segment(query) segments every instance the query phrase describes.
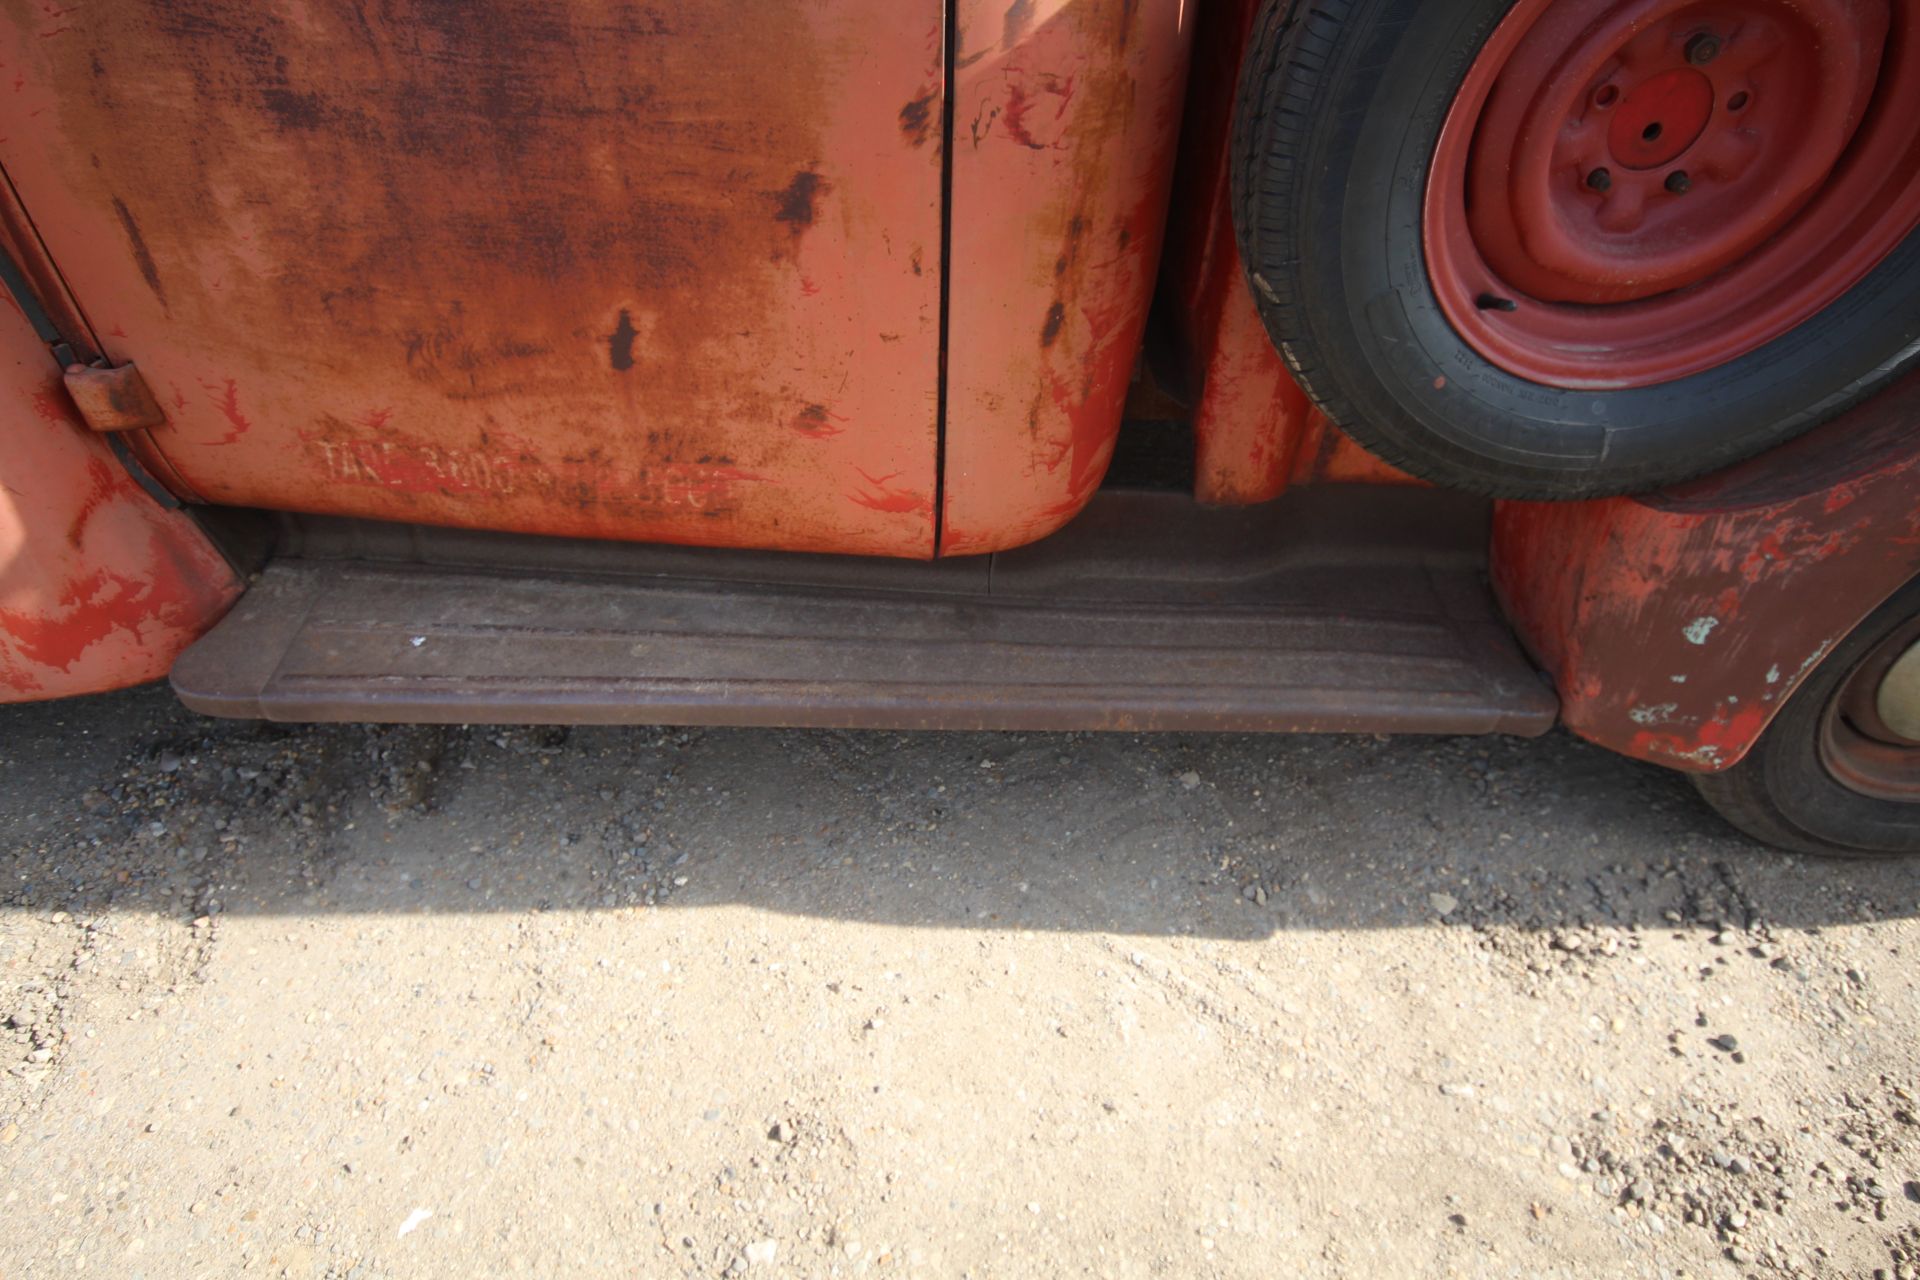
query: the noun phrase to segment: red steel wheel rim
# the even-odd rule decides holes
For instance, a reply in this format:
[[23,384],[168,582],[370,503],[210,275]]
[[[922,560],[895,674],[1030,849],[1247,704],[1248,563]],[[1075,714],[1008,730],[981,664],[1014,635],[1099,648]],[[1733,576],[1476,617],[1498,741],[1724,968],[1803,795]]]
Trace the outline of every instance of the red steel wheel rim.
[[1426,190],[1422,227],[1429,279],[1450,325],[1484,358],[1513,375],[1550,386],[1605,389],[1654,385],[1703,372],[1757,350],[1812,317],[1858,283],[1920,224],[1920,34],[1910,0],[1520,0],[1473,63],[1442,128]]
[[1876,707],[1876,693],[1893,664],[1920,640],[1920,618],[1915,618],[1894,632],[1864,657],[1830,701],[1822,716],[1819,746],[1821,759],[1830,775],[1848,789],[1871,797],[1901,803],[1920,803],[1920,742],[1901,735],[1882,719]]

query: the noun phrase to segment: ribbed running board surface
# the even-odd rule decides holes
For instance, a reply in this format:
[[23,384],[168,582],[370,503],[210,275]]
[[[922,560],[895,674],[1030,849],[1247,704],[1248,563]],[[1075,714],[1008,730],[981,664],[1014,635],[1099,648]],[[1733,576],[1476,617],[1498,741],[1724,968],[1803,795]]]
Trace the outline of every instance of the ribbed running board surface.
[[186,705],[208,714],[300,721],[655,723],[900,728],[1487,732],[1540,733],[1553,723],[1557,703],[1518,649],[1472,569],[1364,563],[1291,571],[1203,600],[1184,598],[1073,599],[1071,591],[1021,592],[1019,573],[943,576],[929,589],[900,586],[896,567],[886,588],[504,572],[430,564],[314,559],[273,562],[230,616],[178,660],[173,684]]

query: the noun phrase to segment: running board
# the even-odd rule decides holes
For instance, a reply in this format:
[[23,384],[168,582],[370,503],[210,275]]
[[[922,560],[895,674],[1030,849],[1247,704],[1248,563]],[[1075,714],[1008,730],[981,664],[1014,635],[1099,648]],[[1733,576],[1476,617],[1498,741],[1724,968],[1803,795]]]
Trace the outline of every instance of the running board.
[[1031,549],[934,565],[549,541],[309,520],[290,541],[299,554],[271,562],[231,615],[178,659],[172,682],[186,706],[207,714],[286,721],[667,724],[963,729],[1377,731],[1541,734],[1555,722],[1556,700],[1521,653],[1482,581],[1483,511],[1450,509],[1447,495],[1407,495],[1415,512],[1346,519],[1327,501],[1281,512],[1207,511],[1176,495],[1106,494],[1069,531]]

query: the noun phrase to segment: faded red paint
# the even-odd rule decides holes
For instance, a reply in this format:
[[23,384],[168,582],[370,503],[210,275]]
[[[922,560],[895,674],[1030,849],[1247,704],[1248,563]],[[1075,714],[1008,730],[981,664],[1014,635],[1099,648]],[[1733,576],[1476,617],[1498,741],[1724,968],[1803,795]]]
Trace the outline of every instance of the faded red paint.
[[1198,386],[1193,415],[1196,496],[1203,502],[1231,505],[1270,501],[1294,483],[1337,482],[1402,484],[1419,482],[1360,448],[1312,406],[1285,366],[1260,320],[1237,247],[1230,204],[1230,141],[1234,91],[1258,0],[1224,0],[1200,7],[1194,38],[1194,84],[1181,137],[1176,189],[1181,193],[1168,226],[1166,282],[1170,312]]
[[91,648],[117,632],[126,632],[138,644],[143,629],[154,624],[153,614],[171,602],[151,599],[145,584],[101,568],[63,582],[53,598],[30,609],[0,608],[0,631],[7,635],[11,656],[28,665],[69,673]]
[[1716,771],[1735,762],[1749,750],[1771,719],[1768,709],[1753,705],[1739,707],[1720,702],[1683,731],[1638,730],[1630,736],[1624,754],[1693,771]]
[[950,326],[942,551],[966,555],[1019,545],[1049,534],[1080,510],[1103,478],[1114,444],[1155,281],[1186,75],[1190,6],[1171,0],[969,0],[959,6],[951,217]]
[[1564,722],[1584,737],[1627,754],[1689,770],[1717,771],[1740,761],[1786,699],[1857,622],[1920,570],[1920,379],[1912,379],[1789,446],[1701,482],[1651,497],[1565,504],[1503,503],[1496,510],[1493,565],[1495,582],[1518,632],[1561,689]]
[[86,489],[68,526],[66,540],[69,546],[77,550],[82,547],[88,525],[95,514],[111,503],[125,496],[125,488],[128,478],[124,470],[107,457],[91,456],[85,459]]
[[[592,537],[928,556],[936,538],[930,500],[910,507],[864,503],[863,471],[921,496],[935,490],[944,21],[938,0],[634,3],[629,0],[404,0],[367,9],[208,0],[198,5],[77,6],[49,37],[37,8],[0,4],[0,63],[15,77],[0,161],[114,362],[134,361],[171,404],[168,424],[130,443],[171,485],[220,503]],[[830,407],[832,430],[800,430],[812,405]]]
[[809,404],[796,413],[788,426],[796,432],[811,439],[826,439],[839,435],[845,430],[844,419],[823,405]]
[[234,379],[228,377],[221,388],[203,382],[203,387],[214,399],[215,406],[230,427],[222,437],[208,442],[209,447],[219,447],[237,443],[252,427],[252,421],[240,409],[238,388]]
[[56,697],[115,688],[163,676],[176,654],[214,622],[238,595],[241,586],[226,563],[185,516],[159,508],[132,480],[105,444],[64,407],[60,372],[17,311],[0,311],[0,416],[0,434],[8,443],[0,452],[0,703]]
[[874,510],[894,514],[902,514],[931,511],[931,498],[928,494],[895,485],[897,476],[892,474],[876,477],[861,470],[859,474],[864,486],[848,494],[850,500]]

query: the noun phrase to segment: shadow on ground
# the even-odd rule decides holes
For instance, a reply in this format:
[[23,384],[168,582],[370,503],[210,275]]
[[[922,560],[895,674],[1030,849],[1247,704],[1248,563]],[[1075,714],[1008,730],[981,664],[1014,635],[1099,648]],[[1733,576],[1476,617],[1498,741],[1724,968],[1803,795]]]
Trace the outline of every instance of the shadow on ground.
[[260,725],[198,718],[152,687],[61,704],[0,708],[0,902],[16,908],[77,914],[142,908],[187,918],[210,913],[385,913],[706,908],[727,904],[915,927],[1057,930],[1256,939],[1286,929],[1390,928],[1443,920],[1461,927],[1534,930],[1844,924],[1914,912],[1920,863],[1814,862],[1767,852],[1723,826],[1681,777],[1609,755],[1561,734],[1542,739],[1215,735],[967,734],[753,730]]

